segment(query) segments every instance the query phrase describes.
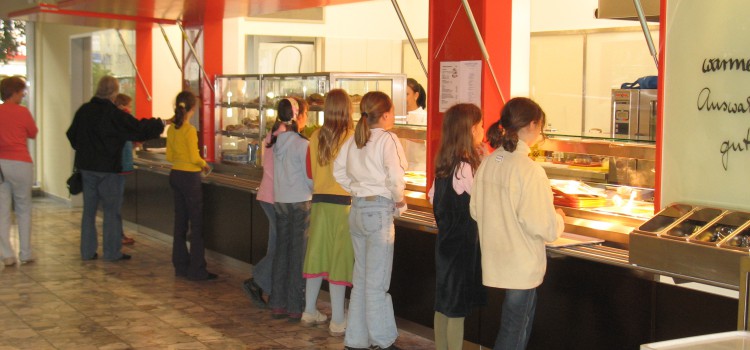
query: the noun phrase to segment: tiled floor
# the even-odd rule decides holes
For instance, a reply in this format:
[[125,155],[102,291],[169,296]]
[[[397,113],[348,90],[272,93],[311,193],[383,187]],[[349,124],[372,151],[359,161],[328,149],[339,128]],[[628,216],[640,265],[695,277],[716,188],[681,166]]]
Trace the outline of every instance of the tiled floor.
[[[136,244],[122,250],[134,257],[131,261],[109,262],[101,260],[81,261],[79,255],[79,230],[81,211],[49,198],[36,198],[34,202],[32,244],[36,261],[29,264],[6,267],[0,272],[0,349],[328,349],[343,349],[343,338],[329,337],[326,325],[313,328],[272,319],[269,311],[254,307],[241,290],[239,283],[249,275],[249,265],[217,254],[210,254],[208,260],[210,270],[221,275],[217,281],[193,282],[175,277],[170,261],[171,243],[168,236],[153,232],[140,232],[128,227],[125,232],[136,239]],[[433,349],[432,341],[401,329],[397,345],[404,349]],[[321,300],[318,306],[330,315],[329,304]]]

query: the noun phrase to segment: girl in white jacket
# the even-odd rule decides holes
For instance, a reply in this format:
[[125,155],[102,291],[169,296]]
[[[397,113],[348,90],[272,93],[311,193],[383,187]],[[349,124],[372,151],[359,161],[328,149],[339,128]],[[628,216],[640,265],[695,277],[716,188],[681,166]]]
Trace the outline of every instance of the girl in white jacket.
[[401,144],[397,136],[388,131],[394,124],[394,112],[392,100],[383,92],[373,91],[364,95],[360,103],[361,117],[355,129],[355,134],[342,147],[334,163],[334,175],[337,181],[352,197],[349,221],[355,261],[345,341],[346,349],[367,349],[373,346],[382,349],[398,349],[394,344],[398,335],[391,298],[387,292],[389,288],[392,266],[395,231],[393,221],[394,213],[405,208],[404,194],[405,182],[403,178],[407,164]]
[[554,208],[550,183],[543,168],[528,157],[530,147],[541,140],[542,128],[545,123],[545,114],[538,104],[527,98],[514,98],[507,102],[501,113],[501,118],[488,129],[487,138],[493,148],[498,148],[484,160],[477,171],[471,192],[470,210],[472,216],[478,223],[482,260],[482,279],[485,286],[506,289],[502,310],[501,326],[493,349],[525,349],[530,335],[537,300],[536,289],[542,282],[546,269],[545,242],[555,241],[564,230],[563,211]]

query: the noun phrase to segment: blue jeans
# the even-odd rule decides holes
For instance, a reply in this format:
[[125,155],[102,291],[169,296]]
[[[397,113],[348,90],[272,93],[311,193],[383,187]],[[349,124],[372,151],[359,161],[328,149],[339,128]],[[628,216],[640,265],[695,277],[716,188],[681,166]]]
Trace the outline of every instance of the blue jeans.
[[389,288],[391,278],[395,232],[393,221],[394,204],[391,199],[379,197],[353,197],[349,218],[355,261],[353,276],[353,287],[351,292],[346,334],[344,342],[347,347],[366,348],[373,344],[385,349],[395,342],[398,335],[391,297],[387,292]]
[[[126,179],[125,175],[119,174],[122,178],[120,182],[119,195],[119,208],[117,212],[117,220],[122,223],[122,219],[121,210],[124,200],[124,196]],[[124,237],[124,229],[122,225],[119,225],[119,230],[121,238]]]
[[259,204],[268,218],[269,226],[267,251],[265,256],[253,267],[253,278],[256,284],[267,294],[272,294],[272,274],[273,264],[276,248],[276,217],[273,203],[259,201]]
[[309,223],[309,217],[311,206],[311,201],[292,203],[275,203],[274,208],[276,216],[276,252],[274,256],[272,270],[272,292],[269,303],[272,310],[283,310],[289,314],[300,314],[304,311],[305,297],[304,290],[305,284],[302,272],[306,247],[305,238]]
[[121,192],[123,177],[115,173],[98,172],[85,170],[81,170],[83,182],[83,211],[81,225],[81,237],[80,250],[82,259],[87,260],[93,258],[98,246],[96,223],[96,215],[100,201],[103,212],[103,259],[111,261],[122,258],[121,247],[121,237],[122,223],[120,215],[120,207],[122,200],[122,192]]
[[525,349],[529,340],[532,328],[535,312],[537,300],[537,293],[535,288],[533,289],[523,290],[509,289],[505,290],[505,298],[503,303],[500,329],[493,350],[521,350]]

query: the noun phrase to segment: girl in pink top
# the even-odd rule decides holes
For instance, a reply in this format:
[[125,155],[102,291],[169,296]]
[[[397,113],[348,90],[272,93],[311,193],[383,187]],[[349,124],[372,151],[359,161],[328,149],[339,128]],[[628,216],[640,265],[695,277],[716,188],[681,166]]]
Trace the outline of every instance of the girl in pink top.
[[266,215],[269,221],[268,243],[266,255],[253,267],[252,277],[244,281],[242,287],[243,290],[257,307],[265,308],[272,290],[272,270],[274,257],[276,248],[275,244],[276,240],[276,217],[274,209],[274,193],[273,188],[274,158],[273,147],[270,147],[272,136],[277,136],[286,131],[286,125],[282,123],[275,123],[276,129],[267,134],[261,146],[264,150],[262,158],[263,174],[256,198],[260,206]]
[[25,81],[19,77],[4,78],[0,83],[0,97],[4,103],[0,105],[0,251],[4,265],[9,266],[16,264],[16,258],[15,251],[10,243],[11,203],[16,203],[14,208],[18,224],[20,259],[21,263],[27,263],[33,261],[30,244],[31,228],[31,191],[33,183],[33,163],[27,147],[27,139],[35,139],[38,130],[28,109],[20,105],[25,95],[26,87]]

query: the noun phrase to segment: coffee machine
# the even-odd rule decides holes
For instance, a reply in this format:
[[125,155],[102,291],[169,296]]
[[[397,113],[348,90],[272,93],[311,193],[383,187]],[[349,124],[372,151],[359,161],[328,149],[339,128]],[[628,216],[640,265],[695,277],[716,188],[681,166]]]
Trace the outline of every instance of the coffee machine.
[[633,140],[654,141],[656,132],[657,96],[657,89],[612,89],[612,107],[611,111],[612,121],[612,137],[616,138]]

